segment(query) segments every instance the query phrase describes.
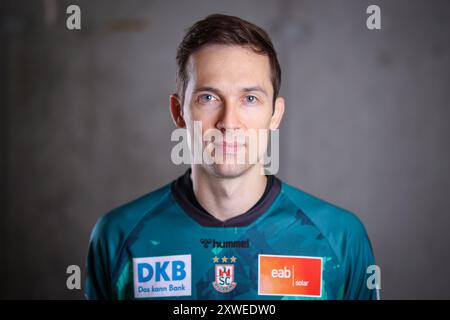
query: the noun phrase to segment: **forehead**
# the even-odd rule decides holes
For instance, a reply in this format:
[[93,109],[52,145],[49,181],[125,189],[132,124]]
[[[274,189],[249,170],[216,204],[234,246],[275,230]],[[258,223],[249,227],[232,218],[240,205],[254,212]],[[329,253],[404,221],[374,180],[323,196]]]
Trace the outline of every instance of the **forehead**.
[[269,59],[267,55],[259,54],[246,47],[234,45],[211,44],[201,48],[192,54],[189,59],[187,69],[189,74],[190,84],[201,85],[245,86],[250,85],[257,85],[267,87],[271,87],[271,73]]

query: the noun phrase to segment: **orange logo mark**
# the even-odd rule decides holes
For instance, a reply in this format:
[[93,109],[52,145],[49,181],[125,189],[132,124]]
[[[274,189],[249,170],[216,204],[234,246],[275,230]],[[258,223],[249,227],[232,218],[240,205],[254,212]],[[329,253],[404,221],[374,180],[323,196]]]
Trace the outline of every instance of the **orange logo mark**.
[[258,295],[277,295],[296,296],[321,297],[322,293],[322,266],[323,262],[321,257],[288,256],[272,255],[259,255],[258,268]]

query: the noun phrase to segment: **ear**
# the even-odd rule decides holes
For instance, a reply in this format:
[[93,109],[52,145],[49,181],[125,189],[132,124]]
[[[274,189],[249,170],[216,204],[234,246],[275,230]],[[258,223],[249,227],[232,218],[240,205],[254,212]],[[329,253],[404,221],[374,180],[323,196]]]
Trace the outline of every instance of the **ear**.
[[278,128],[282,120],[285,108],[285,101],[283,97],[277,97],[275,101],[274,110],[274,112],[271,118],[270,123],[270,130],[274,130]]
[[177,94],[171,94],[170,97],[170,110],[172,118],[174,123],[177,128],[185,128],[186,124],[184,120],[183,115],[181,100]]

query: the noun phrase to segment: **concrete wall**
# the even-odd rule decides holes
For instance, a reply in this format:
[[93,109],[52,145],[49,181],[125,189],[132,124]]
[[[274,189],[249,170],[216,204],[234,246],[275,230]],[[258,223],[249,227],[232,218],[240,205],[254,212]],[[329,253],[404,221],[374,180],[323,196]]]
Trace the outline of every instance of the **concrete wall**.
[[[4,298],[82,298],[82,292],[66,290],[66,267],[71,264],[84,265],[90,231],[96,220],[108,210],[170,181],[185,170],[170,163],[172,124],[168,107],[168,96],[174,90],[175,51],[185,29],[197,20],[213,12],[237,15],[262,26],[270,33],[279,52],[283,72],[282,93],[287,99],[287,113],[281,129],[281,168],[279,176],[287,182],[357,213],[368,230],[382,274],[383,298],[450,298],[450,282],[446,273],[450,258],[449,208],[450,66],[450,3],[446,1],[197,1],[49,1],[5,1],[1,2],[0,111],[1,157],[0,296]],[[67,31],[65,8],[72,3],[80,5],[82,12],[82,31]],[[382,9],[382,31],[369,31],[365,26],[367,5],[377,3]]]

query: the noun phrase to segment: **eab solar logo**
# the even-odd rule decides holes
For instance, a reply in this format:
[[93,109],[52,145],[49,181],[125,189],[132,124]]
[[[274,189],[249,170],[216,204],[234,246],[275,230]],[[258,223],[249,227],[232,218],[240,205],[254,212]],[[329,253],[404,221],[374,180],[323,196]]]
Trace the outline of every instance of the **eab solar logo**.
[[158,297],[179,296],[191,296],[191,255],[175,255],[171,256],[150,257],[140,258],[133,258],[134,298]]

